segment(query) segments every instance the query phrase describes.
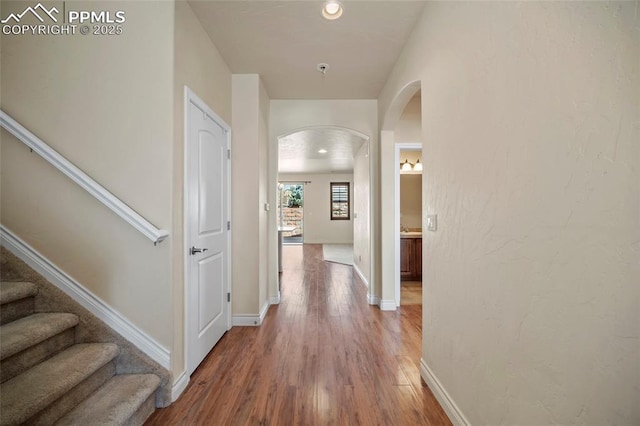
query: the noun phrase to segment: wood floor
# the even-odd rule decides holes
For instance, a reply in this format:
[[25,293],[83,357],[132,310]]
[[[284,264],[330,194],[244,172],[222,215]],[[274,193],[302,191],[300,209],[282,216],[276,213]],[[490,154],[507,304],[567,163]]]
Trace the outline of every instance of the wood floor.
[[146,425],[446,425],[451,424],[428,387],[421,382],[418,367],[421,351],[421,305],[402,306],[397,312],[384,312],[366,303],[366,290],[361,281],[354,277],[352,267],[322,261],[322,245],[283,246],[283,272],[281,278],[281,304],[270,307],[262,327],[234,327],[224,336],[191,377],[190,384],[179,400],[168,408],[157,410]]
[[400,305],[422,305],[422,281],[401,281],[401,292]]

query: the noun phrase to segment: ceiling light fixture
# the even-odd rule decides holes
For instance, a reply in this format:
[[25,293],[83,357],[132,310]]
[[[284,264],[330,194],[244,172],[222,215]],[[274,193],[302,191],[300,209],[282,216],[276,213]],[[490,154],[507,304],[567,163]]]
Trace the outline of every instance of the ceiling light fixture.
[[325,19],[330,20],[335,20],[341,17],[343,11],[343,7],[341,2],[337,0],[328,0],[324,5],[322,9],[322,15]]
[[326,149],[321,149],[317,151],[319,152],[317,153],[324,154],[328,152]]

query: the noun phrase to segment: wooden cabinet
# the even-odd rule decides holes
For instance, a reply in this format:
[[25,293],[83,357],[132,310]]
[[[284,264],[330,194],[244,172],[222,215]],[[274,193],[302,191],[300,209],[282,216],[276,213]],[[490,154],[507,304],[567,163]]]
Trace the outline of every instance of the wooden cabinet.
[[422,238],[400,238],[400,270],[401,280],[422,280]]

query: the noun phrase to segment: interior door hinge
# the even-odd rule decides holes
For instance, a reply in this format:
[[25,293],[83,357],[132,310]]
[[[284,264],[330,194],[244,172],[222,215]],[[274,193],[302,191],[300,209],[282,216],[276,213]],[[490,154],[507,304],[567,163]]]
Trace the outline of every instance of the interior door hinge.
[[229,291],[227,294],[227,301],[230,302],[231,300],[231,295]]
[[231,149],[227,149],[227,158],[230,159],[230,154],[231,156],[230,150]]
[[227,230],[230,230],[231,228],[231,224],[229,220],[227,223]]

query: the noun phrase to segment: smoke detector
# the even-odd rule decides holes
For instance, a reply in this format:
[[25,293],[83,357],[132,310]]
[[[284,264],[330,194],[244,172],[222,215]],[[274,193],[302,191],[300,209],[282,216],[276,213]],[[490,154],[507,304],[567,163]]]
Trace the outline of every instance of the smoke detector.
[[316,67],[317,71],[325,75],[329,68],[329,64],[325,63],[318,63]]

